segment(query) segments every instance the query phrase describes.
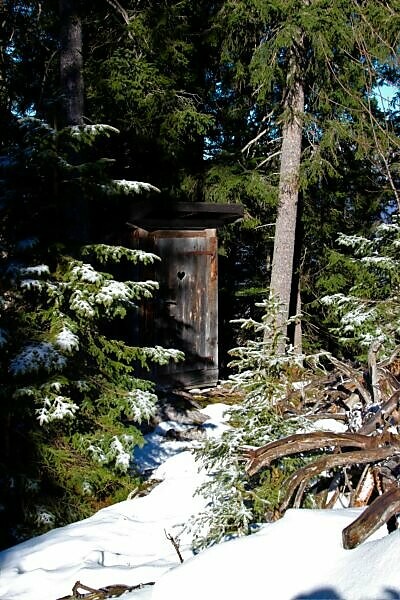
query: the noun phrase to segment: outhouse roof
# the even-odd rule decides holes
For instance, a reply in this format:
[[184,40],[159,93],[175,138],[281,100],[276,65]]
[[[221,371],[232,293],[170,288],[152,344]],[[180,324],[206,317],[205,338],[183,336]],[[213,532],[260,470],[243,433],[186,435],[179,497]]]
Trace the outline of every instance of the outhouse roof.
[[184,230],[216,228],[234,222],[243,217],[244,209],[242,205],[238,204],[222,204],[199,202],[171,202],[151,199],[136,203],[132,206],[130,217],[132,224],[147,230],[172,229]]

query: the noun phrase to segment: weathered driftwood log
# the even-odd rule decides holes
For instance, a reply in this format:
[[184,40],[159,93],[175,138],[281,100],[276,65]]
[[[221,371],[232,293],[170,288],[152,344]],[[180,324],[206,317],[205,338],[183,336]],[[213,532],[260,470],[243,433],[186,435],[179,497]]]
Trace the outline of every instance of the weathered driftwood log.
[[366,506],[371,497],[373,492],[377,485],[377,478],[371,465],[367,464],[365,467],[356,487],[351,493],[349,507],[357,507]]
[[[340,454],[333,454],[322,457],[315,461],[299,469],[285,481],[285,497],[279,508],[279,512],[284,512],[288,507],[294,493],[300,485],[304,491],[305,487],[304,482],[308,482],[312,478],[318,475],[322,472],[333,468],[359,464],[364,464],[376,462],[383,460],[391,456],[400,455],[400,444],[392,445],[378,448],[347,452]],[[296,508],[300,507],[301,499],[301,495],[297,493],[296,502],[292,505]]]
[[295,434],[269,443],[259,448],[241,448],[242,456],[247,459],[245,470],[249,475],[253,475],[263,467],[269,466],[272,461],[278,458],[307,451],[320,449],[328,447],[372,449],[389,442],[400,445],[400,436],[391,435],[389,439],[378,436],[369,436],[357,433],[346,432],[342,433],[322,432],[318,431],[301,434]]
[[393,487],[377,498],[367,507],[359,517],[343,530],[342,535],[343,547],[346,549],[352,549],[358,546],[396,514],[400,513],[400,489],[396,486]]
[[321,420],[332,419],[336,421],[346,421],[346,423],[348,419],[348,415],[344,412],[318,412],[314,413],[305,415],[307,419],[312,421]]
[[383,424],[387,419],[398,407],[400,399],[400,390],[398,390],[393,393],[389,399],[384,402],[377,412],[370,417],[360,428],[357,433],[367,435],[374,432],[379,424]]
[[371,395],[365,385],[361,381],[360,372],[348,365],[337,359],[332,356],[329,356],[329,359],[336,368],[347,376],[354,384],[357,390],[362,398],[367,405],[372,401]]
[[72,595],[62,597],[57,600],[75,600],[79,598],[86,600],[105,600],[109,598],[113,598],[118,597],[130,591],[142,589],[148,586],[153,586],[156,582],[150,582],[143,584],[138,584],[133,586],[129,586],[124,584],[118,584],[102,587],[98,589],[83,584],[79,581],[77,581],[72,588]]
[[368,367],[371,386],[372,398],[374,402],[380,402],[381,398],[381,390],[379,385],[379,381],[377,365],[377,361],[376,357],[378,352],[382,345],[380,341],[374,340],[371,345],[369,349],[368,356]]

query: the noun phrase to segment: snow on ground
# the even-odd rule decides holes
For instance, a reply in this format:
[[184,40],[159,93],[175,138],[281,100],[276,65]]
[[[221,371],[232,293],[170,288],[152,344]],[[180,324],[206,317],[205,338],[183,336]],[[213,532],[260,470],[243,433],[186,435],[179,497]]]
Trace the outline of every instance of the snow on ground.
[[[249,537],[237,539],[214,546],[165,574],[154,588],[151,600],[202,600],[206,598],[218,600],[273,600],[327,599],[346,600],[378,600],[400,598],[400,575],[398,567],[400,556],[400,531],[377,541],[367,542],[353,550],[344,550],[341,544],[341,530],[360,514],[359,509],[313,510],[288,510],[284,517],[275,523],[264,525],[261,530]],[[375,540],[386,532],[375,533]]]
[[[76,581],[95,588],[117,584],[134,585],[154,581],[156,585],[122,595],[125,600],[266,600],[389,600],[400,599],[400,530],[388,535],[383,527],[355,550],[344,550],[341,543],[342,531],[363,509],[309,510],[289,510],[281,520],[264,526],[252,536],[222,543],[195,556],[191,553],[189,536],[183,529],[191,515],[202,509],[206,501],[193,493],[206,475],[200,471],[187,443],[166,440],[162,434],[171,424],[159,424],[155,432],[147,436],[148,444],[137,455],[143,470],[155,469],[151,477],[161,481],[147,496],[134,498],[103,509],[88,519],[57,529],[6,550],[0,553],[0,600],[54,600],[70,594]],[[211,418],[205,423],[208,435],[219,435],[224,428],[222,416],[225,406],[220,404],[207,407],[204,411]],[[180,564],[177,554],[166,534],[179,540],[184,563]]]

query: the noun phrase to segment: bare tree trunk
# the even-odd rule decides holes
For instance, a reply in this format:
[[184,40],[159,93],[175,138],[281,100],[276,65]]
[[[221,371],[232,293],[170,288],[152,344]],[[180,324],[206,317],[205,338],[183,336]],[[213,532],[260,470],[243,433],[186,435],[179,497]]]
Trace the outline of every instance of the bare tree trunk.
[[[302,323],[300,318],[295,321],[294,338],[293,345],[297,354],[302,354]],[[302,308],[301,293],[301,284],[300,286],[301,280],[299,276],[297,288],[296,310],[296,314],[300,316]]]
[[[59,0],[60,29],[60,82],[62,97],[61,121],[64,126],[72,126],[83,125],[84,95],[82,28],[81,18],[77,6],[77,0]],[[80,244],[87,243],[89,236],[89,209],[87,197],[75,188],[73,181],[63,183],[61,192],[63,199],[65,226],[70,240]],[[79,164],[81,160],[79,150],[69,149],[68,161],[72,164]]]
[[68,125],[79,125],[83,124],[83,107],[84,91],[83,68],[82,41],[82,29],[81,20],[77,10],[75,0],[59,0],[59,11],[61,23],[61,27],[60,40],[61,44],[60,55],[60,80],[63,97],[63,120]]
[[[302,125],[304,109],[304,89],[303,82],[298,75],[298,58],[293,51],[287,79],[283,132],[279,186],[278,211],[276,223],[270,288],[271,296],[275,298],[281,306],[276,323],[286,339],[287,331],[286,322],[289,316],[289,307],[292,288],[294,253],[296,230],[302,136]],[[284,352],[285,342],[283,338],[278,349]]]

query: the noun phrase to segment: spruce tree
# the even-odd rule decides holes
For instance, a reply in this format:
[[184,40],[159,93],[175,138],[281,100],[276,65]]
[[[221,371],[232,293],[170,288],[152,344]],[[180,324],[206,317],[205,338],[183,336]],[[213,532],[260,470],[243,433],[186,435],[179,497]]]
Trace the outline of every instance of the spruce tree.
[[[331,3],[322,0],[283,2],[275,0],[267,2],[225,2],[218,15],[219,24],[224,34],[221,57],[226,70],[231,72],[230,80],[241,86],[241,92],[253,100],[247,108],[248,135],[241,162],[247,168],[256,168],[276,191],[277,213],[274,260],[271,276],[271,291],[276,293],[284,308],[281,316],[285,322],[289,307],[289,289],[294,308],[297,289],[293,276],[293,265],[298,270],[300,243],[296,248],[294,243],[299,216],[296,205],[312,201],[309,187],[319,181],[326,190],[325,178],[339,177],[342,149],[346,144],[358,159],[368,160],[377,155],[377,131],[385,132],[385,120],[373,97],[377,85],[383,81],[384,65],[396,64],[396,36],[392,8],[374,0],[364,3],[346,1]],[[225,89],[226,77],[222,82],[222,96],[235,104],[234,85]],[[255,48],[250,57],[242,50],[251,44]],[[378,148],[385,147],[386,157],[391,153],[380,141]],[[378,33],[375,22],[380,24]]]
[[400,337],[400,315],[399,296],[400,272],[399,265],[400,231],[398,214],[389,220],[376,225],[372,234],[368,237],[357,235],[352,236],[341,234],[337,240],[343,252],[336,252],[336,262],[341,265],[343,272],[347,271],[351,272],[350,283],[334,294],[322,296],[321,301],[325,308],[327,320],[336,321],[336,325],[331,327],[333,334],[338,337],[344,352],[356,359],[366,361],[371,344],[375,342],[379,345],[379,354],[382,359],[389,359],[397,354]]
[[212,60],[208,39],[215,7],[206,1],[198,2],[169,0],[163,3],[155,2],[138,3],[133,1],[124,3],[125,15],[115,10],[110,1],[92,11],[85,20],[85,38],[86,50],[85,73],[88,112],[96,122],[110,121],[122,132],[113,154],[117,158],[116,169],[124,170],[124,176],[149,181],[161,189],[166,200],[181,199],[186,201],[203,200],[202,181],[205,138],[211,131],[214,120],[207,103],[208,70]]
[[[152,263],[159,258],[151,254],[131,249],[121,226],[136,193],[159,193],[150,183],[114,179],[108,174],[113,161],[106,141],[119,132],[108,125],[84,125],[80,35],[75,35],[77,25],[80,32],[81,5],[69,1],[61,3],[62,30],[61,59],[61,104],[51,84],[45,91],[48,99],[54,94],[52,109],[41,113],[42,106],[34,96],[13,100],[7,123],[8,143],[3,139],[1,190],[2,228],[1,304],[2,436],[3,449],[0,474],[3,489],[4,521],[2,545],[15,542],[50,528],[87,516],[99,507],[126,497],[137,477],[132,459],[133,446],[144,443],[139,426],[153,415],[157,400],[153,383],[139,375],[152,363],[164,364],[182,357],[180,352],[159,347],[143,348],[132,346],[132,336],[120,334],[116,321],[124,321],[129,332],[130,321],[142,299],[150,297],[157,289],[157,281],[132,281],[135,265]],[[19,30],[20,40],[10,51],[16,66],[25,53],[24,36]],[[34,7],[28,3],[17,6],[15,19],[34,14]],[[46,112],[54,117],[56,128],[43,118]],[[57,39],[51,29],[44,32],[49,41]],[[106,243],[107,237],[115,240],[113,246]],[[36,116],[24,116],[24,112],[35,112]]]
[[[106,126],[72,127],[57,131],[41,120],[24,118],[15,123],[15,141],[2,161],[2,302],[1,306],[2,402],[2,490],[8,490],[5,500],[8,537],[3,543],[17,540],[50,526],[56,526],[86,516],[103,504],[124,498],[132,483],[132,448],[144,440],[137,426],[153,414],[157,400],[152,383],[137,376],[152,361],[163,364],[171,359],[178,360],[180,353],[162,348],[139,348],[131,346],[127,338],[112,335],[111,321],[126,318],[136,310],[141,299],[151,296],[157,289],[157,282],[120,279],[117,273],[133,271],[128,265],[153,262],[158,257],[121,245],[110,246],[93,238],[92,243],[80,244],[71,236],[65,218],[75,194],[85,197],[94,215],[99,210],[104,216],[121,195],[121,185],[100,175],[104,167],[96,160],[70,164],[71,146],[82,156],[99,136],[116,132]],[[135,182],[130,190],[149,190],[152,186]]]
[[245,473],[243,455],[246,447],[257,447],[299,431],[312,431],[313,423],[298,415],[282,414],[280,406],[288,395],[301,387],[321,366],[320,362],[324,352],[302,357],[292,346],[285,355],[280,352],[281,327],[276,327],[277,318],[271,320],[271,315],[276,317],[280,309],[279,305],[272,300],[265,300],[257,305],[263,316],[259,320],[248,318],[237,319],[236,324],[249,333],[243,344],[231,349],[232,367],[236,372],[230,378],[233,390],[239,391],[244,397],[243,401],[226,409],[225,418],[228,426],[220,438],[207,440],[194,451],[196,459],[210,476],[198,489],[196,493],[203,496],[207,502],[205,509],[190,520],[189,527],[193,534],[193,543],[195,551],[233,536],[246,535],[254,531],[260,523],[273,520],[278,507],[285,479],[298,467],[307,462],[308,457],[280,459],[274,466],[263,474],[251,477]]

